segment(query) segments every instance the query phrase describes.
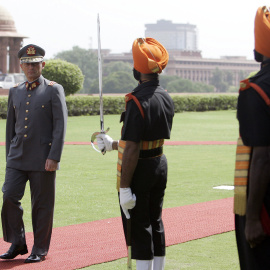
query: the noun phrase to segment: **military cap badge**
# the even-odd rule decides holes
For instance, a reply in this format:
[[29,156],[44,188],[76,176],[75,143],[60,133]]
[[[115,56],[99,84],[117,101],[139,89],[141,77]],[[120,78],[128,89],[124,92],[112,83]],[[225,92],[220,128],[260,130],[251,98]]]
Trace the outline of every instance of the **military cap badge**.
[[45,55],[45,50],[42,48],[36,45],[32,44],[29,44],[20,49],[20,50],[18,53],[18,58],[19,58],[21,63],[27,63],[42,62]]
[[36,53],[36,51],[34,47],[33,46],[29,46],[26,51],[27,55],[35,55]]

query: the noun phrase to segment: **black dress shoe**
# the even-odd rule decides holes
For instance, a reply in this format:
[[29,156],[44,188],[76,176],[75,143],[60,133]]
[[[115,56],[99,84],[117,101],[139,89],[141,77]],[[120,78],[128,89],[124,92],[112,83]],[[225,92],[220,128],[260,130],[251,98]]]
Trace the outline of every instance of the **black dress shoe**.
[[42,255],[32,254],[23,262],[26,263],[33,263],[40,262],[45,260],[45,255]]
[[18,245],[12,244],[8,251],[5,253],[1,255],[0,256],[1,259],[13,259],[17,256],[19,255],[23,255],[29,252],[28,251],[26,244],[24,245]]

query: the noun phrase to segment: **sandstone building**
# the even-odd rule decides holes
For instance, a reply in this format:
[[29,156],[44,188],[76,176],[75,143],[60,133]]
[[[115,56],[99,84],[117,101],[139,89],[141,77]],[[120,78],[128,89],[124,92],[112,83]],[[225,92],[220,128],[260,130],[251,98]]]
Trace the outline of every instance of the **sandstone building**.
[[21,47],[24,36],[18,33],[17,33],[14,21],[8,10],[1,6],[0,7],[0,71],[3,73],[19,73],[20,71],[19,60],[17,54]]
[[[259,70],[259,64],[253,60],[248,60],[243,56],[224,56],[219,59],[203,58],[197,47],[197,29],[195,25],[187,24],[174,24],[170,21],[160,20],[155,24],[146,24],[145,37],[150,36],[160,41],[167,49],[170,55],[169,61],[164,73],[168,75],[173,75],[196,82],[200,82],[210,84],[210,80],[214,71],[218,69],[222,71],[230,71],[233,76],[233,84],[238,87],[239,81],[243,79],[251,72]],[[132,53],[114,54],[109,54],[107,50],[104,56],[104,62],[117,61],[124,61],[132,63]]]

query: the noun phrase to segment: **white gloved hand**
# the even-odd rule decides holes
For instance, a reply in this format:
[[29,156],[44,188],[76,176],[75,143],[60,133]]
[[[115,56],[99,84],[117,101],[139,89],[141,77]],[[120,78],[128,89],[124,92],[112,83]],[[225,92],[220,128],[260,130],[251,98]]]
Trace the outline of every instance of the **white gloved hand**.
[[103,133],[101,133],[96,136],[97,142],[98,147],[100,151],[110,151],[114,150],[112,148],[113,139],[110,136]]
[[135,194],[132,194],[131,188],[120,188],[120,204],[125,215],[127,219],[130,219],[130,215],[128,211],[130,209],[134,208],[136,204],[136,198]]

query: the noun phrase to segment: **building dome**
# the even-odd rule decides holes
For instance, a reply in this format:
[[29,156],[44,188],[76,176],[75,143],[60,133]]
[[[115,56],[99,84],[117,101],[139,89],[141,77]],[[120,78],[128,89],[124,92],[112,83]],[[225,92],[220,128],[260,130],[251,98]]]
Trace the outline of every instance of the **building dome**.
[[7,9],[0,5],[0,31],[15,32],[17,32],[16,29],[14,21],[11,15]]

